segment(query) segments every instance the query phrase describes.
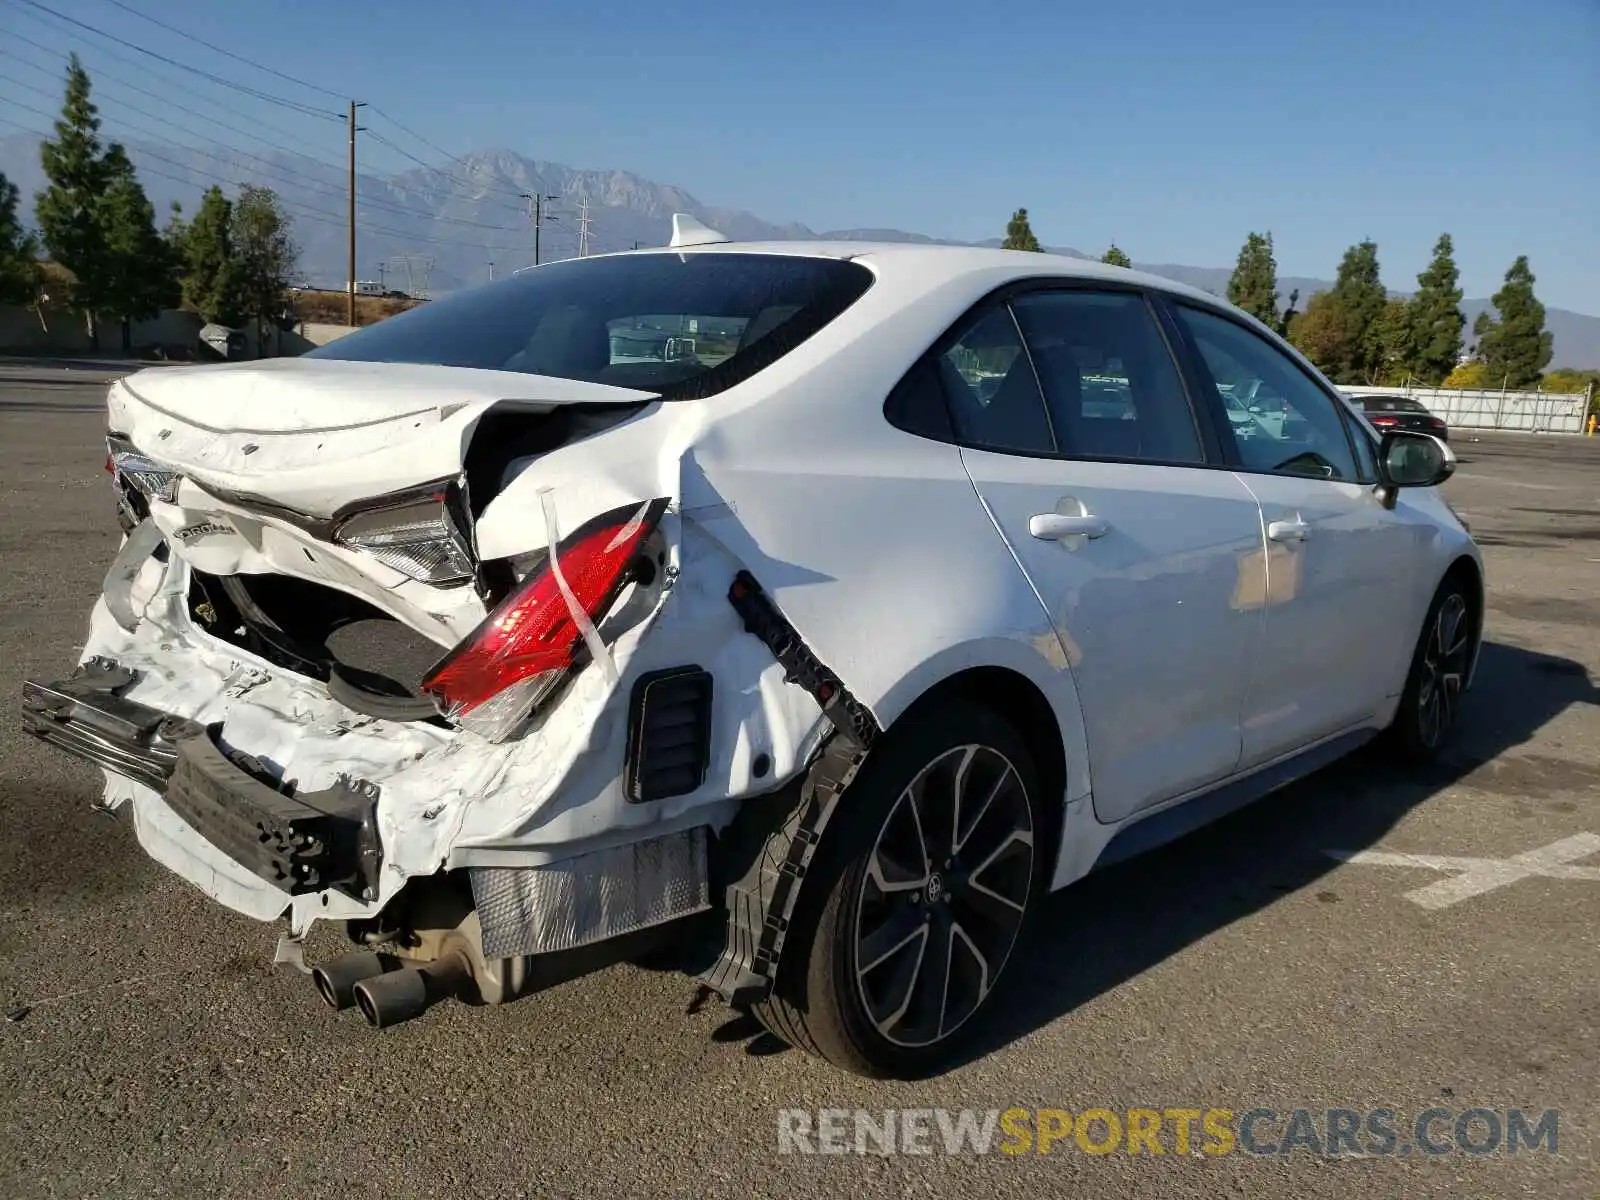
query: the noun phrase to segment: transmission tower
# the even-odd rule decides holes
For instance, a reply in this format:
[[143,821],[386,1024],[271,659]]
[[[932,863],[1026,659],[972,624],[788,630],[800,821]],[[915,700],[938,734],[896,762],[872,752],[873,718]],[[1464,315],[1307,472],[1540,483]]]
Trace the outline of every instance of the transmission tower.
[[586,201],[579,204],[578,253],[579,258],[588,256],[591,230],[590,228],[589,205]]

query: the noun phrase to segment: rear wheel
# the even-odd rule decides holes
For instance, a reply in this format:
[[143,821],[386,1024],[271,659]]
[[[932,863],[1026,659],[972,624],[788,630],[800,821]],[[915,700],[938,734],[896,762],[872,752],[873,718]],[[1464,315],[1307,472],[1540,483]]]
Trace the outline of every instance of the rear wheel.
[[1430,608],[1413,657],[1411,669],[1388,738],[1391,748],[1405,759],[1422,763],[1433,759],[1447,741],[1457,717],[1471,659],[1476,621],[1475,606],[1463,581],[1452,576],[1442,584]]
[[988,1012],[1043,888],[1040,794],[1032,759],[1016,730],[990,711],[955,702],[924,714],[886,736],[844,796],[811,873],[772,998],[755,1007],[755,1015],[775,1034],[858,1074],[915,1075],[938,1069],[953,1057]]

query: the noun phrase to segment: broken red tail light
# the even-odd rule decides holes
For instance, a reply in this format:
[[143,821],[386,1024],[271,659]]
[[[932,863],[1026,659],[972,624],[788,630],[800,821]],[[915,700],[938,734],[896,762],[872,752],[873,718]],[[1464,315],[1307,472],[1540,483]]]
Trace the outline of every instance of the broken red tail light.
[[[576,662],[584,642],[583,630],[561,588],[549,555],[456,649],[434,666],[420,685],[449,716],[497,741],[505,737],[548,695]],[[561,540],[553,555],[575,603],[590,623],[604,615],[629,580],[629,568],[658,523],[668,501],[659,499],[603,513]]]

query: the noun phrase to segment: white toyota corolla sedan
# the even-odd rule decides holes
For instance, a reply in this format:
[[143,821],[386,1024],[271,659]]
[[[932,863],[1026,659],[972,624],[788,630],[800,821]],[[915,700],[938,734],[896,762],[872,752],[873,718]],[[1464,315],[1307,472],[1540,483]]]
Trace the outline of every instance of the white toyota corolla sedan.
[[421,307],[295,359],[140,371],[110,387],[108,465],[125,534],[71,677],[25,685],[24,721],[33,734],[104,769],[104,807],[126,812],[146,852],[223,904],[262,921],[285,921],[285,958],[316,921],[340,920],[356,947],[313,971],[322,998],[384,1027],[445,996],[496,1004],[614,960],[667,958],[783,1038],[857,1072],[901,1075],[939,1069],[996,1003],[1046,893],[1268,793],[1379,735],[1412,759],[1439,748],[1476,663],[1485,600],[1479,552],[1436,488],[1455,466],[1447,446],[1425,433],[1378,432],[1281,338],[1211,296],[1159,278],[1061,257],[980,249],[821,243],[735,244],[682,217],[670,248],[554,263]]

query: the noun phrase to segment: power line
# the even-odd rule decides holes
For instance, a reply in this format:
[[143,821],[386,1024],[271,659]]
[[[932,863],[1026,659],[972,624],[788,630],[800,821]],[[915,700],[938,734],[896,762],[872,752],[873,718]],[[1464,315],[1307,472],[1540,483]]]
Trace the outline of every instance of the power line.
[[[269,124],[257,116],[235,107],[175,80],[134,57],[87,41],[79,35],[47,25],[51,31],[87,47],[92,54],[101,55],[132,66],[152,80],[157,80],[178,91],[252,123],[295,137],[300,136],[280,126]],[[160,101],[177,105],[182,103],[129,82],[96,65],[96,74],[115,81]],[[20,33],[12,33],[7,35],[53,56],[61,54],[59,48],[46,45]],[[280,144],[257,134],[260,141],[285,148]],[[340,165],[325,162],[307,153],[308,158],[341,169]],[[23,12],[27,16],[44,23],[37,14]],[[306,152],[289,148],[298,154]],[[12,0],[0,0],[1,4]]]
[[[343,197],[346,191],[337,185],[299,170],[216,140],[206,133],[118,98],[117,105],[157,122],[202,138],[210,138],[216,145],[232,154],[263,164],[253,170],[261,174],[271,172],[281,177],[270,180],[284,186],[303,188],[324,195]],[[471,227],[510,233],[519,232],[517,227],[491,224],[458,217],[420,213],[399,205],[369,198],[361,202],[368,207],[419,220],[440,221]],[[161,133],[142,126],[118,114],[102,112],[103,121],[126,127],[135,133],[156,138],[156,144],[176,149],[186,149],[223,162],[222,156],[204,148],[182,146],[162,137]],[[0,78],[43,96],[52,95],[43,89],[0,73]],[[0,47],[0,55],[15,59],[45,74],[50,74],[45,69]],[[250,134],[214,119],[214,124],[246,137]]]
[[[357,228],[364,232],[405,241],[514,253],[526,251],[523,246],[487,245],[480,241],[430,237],[388,227],[358,221]],[[279,197],[279,202],[293,218],[343,229],[347,225],[344,217],[324,210],[311,208]],[[240,185],[237,179],[204,170],[140,147],[140,157],[152,157],[182,171],[236,187]],[[191,178],[185,178],[140,162],[135,168],[142,173],[146,173],[191,187],[200,186]],[[37,129],[5,117],[0,117],[0,122],[42,138],[49,136]],[[53,119],[50,113],[6,97],[8,104],[49,120]]]
[[118,8],[159,27],[179,35],[217,53],[302,87],[342,100],[343,95],[254,61],[203,39],[179,27],[174,26],[142,12],[121,0],[105,0]]
[[[374,106],[371,111],[377,116],[387,121],[401,132],[421,143],[447,159],[471,170],[473,166],[465,159],[450,153],[403,124],[383,110]],[[542,191],[546,186],[536,170],[533,177]],[[492,188],[506,195],[521,195],[508,189]],[[413,157],[413,161],[423,162]],[[481,186],[491,187],[487,184]]]
[[128,48],[161,62],[257,99],[305,114],[335,120],[341,119],[335,114],[239,83],[189,65],[131,41],[98,30],[86,23],[65,15],[35,0],[3,0],[14,7],[19,3],[81,29],[97,37]]
[[[335,114],[251,88],[199,69],[126,40],[106,34],[34,0],[0,0],[4,4],[14,7],[24,4],[38,12],[20,11],[36,20],[43,20],[39,13],[46,14],[55,21],[66,23],[88,32],[98,38],[110,41],[197,75],[220,85],[269,102],[279,104],[299,114],[335,120],[341,119]],[[409,161],[457,185],[492,194],[476,196],[477,202],[521,214],[520,207],[490,197],[494,195],[513,197],[520,193],[503,185],[460,177],[431,164],[376,132],[368,131],[374,140],[401,155]],[[214,98],[205,96],[151,69],[148,65],[106,47],[90,44],[94,51],[137,66],[143,72],[152,74],[166,84],[255,124],[259,122],[258,118],[226,105]],[[453,156],[385,112],[373,109],[396,128],[438,153],[470,170],[471,166],[466,160]],[[342,171],[342,166],[257,134],[255,139],[281,150],[302,155],[310,161]],[[284,74],[195,37],[191,39],[208,48],[281,76]],[[166,103],[171,103],[170,98],[159,95],[119,77],[108,74],[101,69],[100,73],[120,84]],[[329,95],[337,93],[291,76],[283,76],[291,81]],[[17,35],[19,40],[52,54],[59,52],[21,35]],[[434,219],[466,224],[483,224],[439,216]],[[225,128],[231,127],[200,112],[202,118]],[[146,16],[127,5],[110,0],[136,15]],[[81,43],[85,39],[66,31],[66,35]],[[156,24],[171,29],[154,18],[145,17]],[[182,30],[175,30],[188,37]]]
[[[499,192],[502,190],[472,180],[460,178],[428,163],[376,132],[368,131],[370,138],[394,150],[418,165],[460,186]],[[523,211],[520,207],[493,200],[480,198],[478,203],[491,204],[519,213]],[[509,195],[509,191],[501,193]]]

